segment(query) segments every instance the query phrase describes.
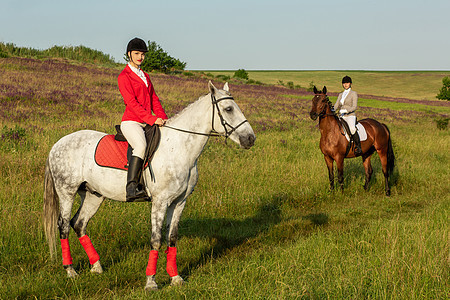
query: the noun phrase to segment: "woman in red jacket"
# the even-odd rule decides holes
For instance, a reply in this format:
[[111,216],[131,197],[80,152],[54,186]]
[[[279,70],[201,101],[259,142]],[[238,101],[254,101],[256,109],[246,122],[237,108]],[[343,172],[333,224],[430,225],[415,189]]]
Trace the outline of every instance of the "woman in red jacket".
[[145,53],[148,52],[147,45],[142,39],[134,38],[127,44],[127,55],[129,59],[129,63],[121,73],[118,78],[119,89],[123,97],[126,107],[122,118],[121,129],[123,134],[133,149],[132,156],[129,162],[126,190],[126,201],[133,201],[146,195],[145,191],[138,189],[138,180],[137,178],[139,171],[142,167],[146,146],[146,142],[144,130],[146,124],[152,125],[156,124],[160,126],[164,125],[167,118],[167,116],[163,108],[151,82],[149,75],[141,70],[140,66],[145,57]]

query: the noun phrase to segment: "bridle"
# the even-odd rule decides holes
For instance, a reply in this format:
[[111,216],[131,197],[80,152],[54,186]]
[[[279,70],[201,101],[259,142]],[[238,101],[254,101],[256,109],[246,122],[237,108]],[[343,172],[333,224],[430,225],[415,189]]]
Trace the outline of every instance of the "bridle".
[[[339,120],[339,119],[333,111],[331,109],[332,113],[326,113],[327,107],[328,106],[325,106],[322,111],[318,114],[319,120],[327,116],[332,116],[337,119],[339,128],[341,135],[345,136],[345,131],[343,127],[343,126]],[[325,97],[327,98],[320,100],[323,101],[327,101],[327,105],[331,108],[331,101],[330,101],[328,96]]]
[[[211,133],[204,133],[196,132],[164,125],[164,127],[172,129],[186,133],[199,135],[213,137],[217,137],[224,136],[226,141],[231,135],[235,131],[242,125],[249,121],[246,119],[234,127],[227,122],[224,118],[219,108],[218,103],[224,100],[234,100],[234,97],[228,96],[218,99],[217,100],[213,94],[211,94],[211,102],[213,106],[212,115],[212,129]],[[214,127],[215,115],[215,110],[217,109],[221,124],[225,130],[225,134],[222,134],[216,131]]]
[[325,97],[327,98],[320,100],[322,101],[326,101],[327,103],[322,110],[318,115],[319,119],[325,116],[335,116],[335,114],[334,113],[328,114],[326,112],[327,107],[326,105],[330,106],[330,101],[328,96]]

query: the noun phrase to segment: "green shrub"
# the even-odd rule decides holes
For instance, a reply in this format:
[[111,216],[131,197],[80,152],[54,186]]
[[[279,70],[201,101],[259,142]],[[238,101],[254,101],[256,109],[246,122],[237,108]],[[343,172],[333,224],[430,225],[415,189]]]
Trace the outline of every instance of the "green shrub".
[[187,76],[194,76],[194,73],[187,71],[186,71],[182,73],[184,74],[182,75]]
[[442,130],[446,130],[448,127],[448,125],[450,118],[436,118],[435,121],[438,129]]
[[450,77],[445,77],[442,79],[443,85],[442,89],[441,87],[439,94],[435,97],[441,100],[450,100]]
[[37,58],[37,59],[58,57],[78,61],[106,65],[115,65],[116,63],[111,56],[100,51],[91,49],[82,45],[78,46],[54,46],[45,50],[38,50],[33,48],[19,47],[12,43],[0,43],[0,57],[5,58],[13,56],[31,58]]
[[220,74],[216,76],[217,79],[221,79],[225,81],[228,80],[230,80],[230,76]]
[[4,52],[1,48],[0,51],[0,58],[8,58],[9,57],[8,53]]
[[294,89],[294,83],[292,81],[288,81],[287,83],[287,87],[291,89]]
[[239,69],[234,73],[233,77],[235,78],[239,78],[242,79],[247,80],[249,79],[248,72],[247,72],[243,69]]
[[[167,73],[172,72],[178,70],[184,70],[186,63],[179,60],[171,56],[165,51],[157,43],[153,41],[148,41],[148,51],[146,55],[146,58],[141,65],[142,70],[149,72],[153,71],[153,70],[162,72]],[[124,59],[128,61],[128,57],[126,54]]]

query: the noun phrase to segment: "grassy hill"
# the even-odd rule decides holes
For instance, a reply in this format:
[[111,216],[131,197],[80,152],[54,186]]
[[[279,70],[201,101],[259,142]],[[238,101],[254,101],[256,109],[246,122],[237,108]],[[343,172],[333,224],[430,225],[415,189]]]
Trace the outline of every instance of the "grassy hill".
[[[346,71],[248,71],[249,78],[258,81],[268,84],[279,84],[281,80],[285,84],[288,82],[308,88],[312,82],[318,87],[327,86],[328,90],[336,93],[342,91],[341,80],[345,75],[349,75],[353,80],[353,87],[358,93],[362,94],[386,97],[405,98],[419,100],[437,100],[436,96],[442,86],[442,78],[446,76],[450,76],[450,71]],[[207,71],[216,76],[220,74],[229,76],[233,76],[234,72],[230,71]]]

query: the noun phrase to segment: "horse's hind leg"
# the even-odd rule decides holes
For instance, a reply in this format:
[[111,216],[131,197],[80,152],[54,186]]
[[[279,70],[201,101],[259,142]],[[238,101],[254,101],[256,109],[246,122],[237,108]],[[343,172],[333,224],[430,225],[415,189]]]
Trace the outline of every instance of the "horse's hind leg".
[[98,196],[89,192],[85,190],[78,191],[81,198],[81,204],[79,209],[70,222],[71,227],[72,226],[78,237],[80,242],[88,255],[90,264],[92,265],[91,272],[99,274],[103,272],[98,255],[88,236],[86,234],[86,228],[90,219],[91,219],[98,210],[104,199],[104,197],[100,195]]
[[369,186],[369,183],[371,179],[373,171],[373,169],[371,165],[371,155],[367,156],[363,155],[362,157],[363,163],[365,170],[365,180],[364,189],[367,190],[368,190]]
[[384,175],[385,179],[385,194],[388,196],[390,196],[389,177],[388,162],[387,155],[386,151],[385,151],[379,150],[381,151],[377,151],[380,158],[381,163],[382,167],[382,171]]

